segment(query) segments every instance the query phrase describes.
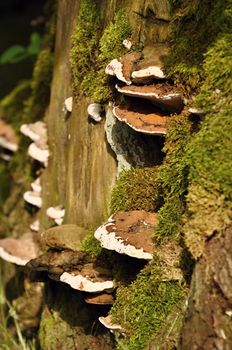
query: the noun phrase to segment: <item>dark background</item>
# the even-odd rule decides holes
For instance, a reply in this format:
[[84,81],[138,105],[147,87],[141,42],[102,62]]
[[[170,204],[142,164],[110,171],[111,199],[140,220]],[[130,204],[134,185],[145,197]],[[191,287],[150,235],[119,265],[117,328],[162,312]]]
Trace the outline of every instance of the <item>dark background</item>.
[[[0,55],[8,48],[14,45],[20,45],[27,46],[29,43],[31,32],[37,32],[41,34],[43,31],[44,24],[40,24],[36,26],[32,26],[31,21],[36,18],[43,15],[43,9],[45,2],[44,0],[0,0]],[[29,78],[31,77],[33,65],[35,58],[32,57],[17,63],[0,65],[0,99],[10,92],[17,84],[18,81]]]

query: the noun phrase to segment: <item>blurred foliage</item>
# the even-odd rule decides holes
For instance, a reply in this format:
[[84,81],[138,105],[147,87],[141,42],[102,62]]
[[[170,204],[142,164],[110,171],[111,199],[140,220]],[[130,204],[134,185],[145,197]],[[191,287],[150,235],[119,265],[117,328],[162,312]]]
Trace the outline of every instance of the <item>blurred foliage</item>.
[[3,52],[0,56],[0,64],[5,64],[9,63],[13,64],[28,58],[31,56],[37,56],[39,52],[41,47],[42,41],[42,37],[37,33],[35,32],[31,34],[29,46],[25,47],[21,45],[15,45],[10,47]]

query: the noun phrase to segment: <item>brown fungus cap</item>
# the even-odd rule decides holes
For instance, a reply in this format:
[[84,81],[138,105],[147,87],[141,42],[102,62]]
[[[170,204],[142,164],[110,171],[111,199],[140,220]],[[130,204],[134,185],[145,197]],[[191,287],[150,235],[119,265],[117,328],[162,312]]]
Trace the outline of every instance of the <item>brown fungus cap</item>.
[[139,101],[134,99],[130,99],[123,104],[119,106],[113,107],[113,113],[116,118],[121,121],[124,122],[133,129],[138,132],[146,134],[155,135],[161,136],[166,134],[167,130],[167,126],[168,122],[172,117],[166,115],[153,106],[149,102],[145,101]]
[[132,257],[140,259],[151,260],[153,256],[153,239],[154,231],[157,221],[157,214],[148,212],[141,210],[142,211],[118,212],[111,216],[106,223],[97,229],[94,235],[96,239],[98,239],[103,247],[110,250],[114,250],[119,253],[128,255]]
[[20,238],[16,239],[14,238],[10,238],[0,239],[0,257],[6,261],[19,265],[23,266],[27,264],[27,262],[36,257],[38,253],[39,249],[38,245],[37,244],[34,240],[33,234],[30,232],[25,234]]
[[41,234],[41,237],[45,244],[52,248],[69,249],[74,250],[72,251],[77,251],[81,250],[81,242],[86,235],[88,233],[83,228],[73,224],[66,224],[57,227],[53,227],[47,230]]
[[150,85],[140,86],[133,85],[127,86],[123,86],[115,85],[118,92],[126,96],[134,97],[148,100],[158,107],[169,112],[173,112],[180,113],[184,106],[183,99],[180,93],[176,92],[167,84],[158,84],[154,85]]

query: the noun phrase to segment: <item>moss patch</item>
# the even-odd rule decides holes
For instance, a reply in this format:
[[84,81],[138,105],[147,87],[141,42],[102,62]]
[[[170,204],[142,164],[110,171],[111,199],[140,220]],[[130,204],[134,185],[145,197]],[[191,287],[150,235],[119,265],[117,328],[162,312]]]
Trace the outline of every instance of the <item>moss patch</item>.
[[177,238],[180,236],[182,224],[182,217],[185,207],[185,197],[187,192],[188,180],[188,171],[184,157],[186,150],[186,148],[191,136],[191,127],[192,125],[185,114],[177,117],[169,124],[165,145],[163,150],[166,154],[166,155],[163,165],[160,166],[160,170],[158,178],[164,200],[164,204],[159,211],[159,220],[155,235],[158,238],[163,238],[168,236],[172,236]]
[[81,3],[77,26],[72,36],[72,47],[70,55],[70,60],[73,77],[73,84],[74,94],[76,95],[81,92],[85,95],[91,98],[93,102],[100,103],[104,103],[112,97],[112,92],[110,86],[110,79],[105,73],[105,67],[113,58],[117,58],[126,51],[122,43],[125,38],[131,35],[131,29],[126,15],[124,10],[120,10],[115,16],[114,22],[109,24],[105,29],[100,39],[101,28],[100,23],[100,16],[95,3],[91,0],[82,0]]
[[143,210],[150,211],[156,211],[160,203],[159,202],[158,187],[157,183],[158,167],[147,167],[143,168],[133,168],[127,171],[123,171],[120,175],[119,179],[114,187],[112,194],[111,205],[111,212],[113,213],[117,211]]
[[190,184],[187,199],[188,203],[186,216],[185,235],[187,244],[194,257],[198,257],[203,253],[205,240],[215,232],[219,231],[232,220],[232,155],[231,150],[232,140],[231,99],[232,87],[232,52],[231,45],[232,35],[226,32],[220,34],[219,38],[207,53],[204,64],[204,69],[206,77],[198,98],[199,105],[206,110],[207,114],[200,130],[191,141],[188,147],[188,151],[186,156],[189,166],[189,178]]
[[221,32],[228,22],[228,15],[225,11],[230,1],[231,0],[215,0],[213,3],[209,0],[205,1],[193,0],[170,0],[174,8],[173,31],[173,48],[171,54],[168,58],[166,68],[169,76],[179,85],[183,84],[185,89],[189,90],[198,89],[205,76],[205,73],[202,67],[204,56],[207,50],[214,41],[219,32]]
[[82,244],[82,249],[87,252],[93,257],[97,257],[102,251],[102,247],[101,247],[99,242],[94,236],[94,232],[89,232],[87,236],[83,239]]
[[121,324],[126,333],[126,338],[119,343],[117,349],[140,350],[144,348],[152,335],[156,334],[164,323],[166,318],[176,305],[183,300],[183,288],[176,282],[162,282],[159,280],[160,276],[158,264],[154,263],[149,265],[139,273],[136,280],[130,286],[118,288],[117,299],[110,312],[115,322]]

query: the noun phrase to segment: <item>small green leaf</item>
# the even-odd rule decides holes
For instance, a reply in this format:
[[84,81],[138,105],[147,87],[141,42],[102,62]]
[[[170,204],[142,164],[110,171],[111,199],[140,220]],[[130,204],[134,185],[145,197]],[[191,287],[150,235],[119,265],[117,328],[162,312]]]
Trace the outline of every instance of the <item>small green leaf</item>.
[[41,36],[38,33],[34,32],[33,34],[32,32],[30,39],[30,43],[28,47],[26,49],[27,53],[29,56],[33,55],[37,55],[40,49],[42,40]]
[[3,52],[1,56],[0,57],[0,64],[13,63],[17,62],[25,58],[25,49],[23,46],[19,45],[15,45],[13,46],[12,46]]

